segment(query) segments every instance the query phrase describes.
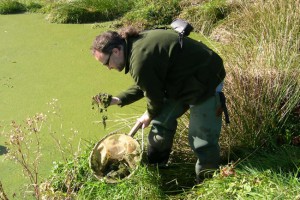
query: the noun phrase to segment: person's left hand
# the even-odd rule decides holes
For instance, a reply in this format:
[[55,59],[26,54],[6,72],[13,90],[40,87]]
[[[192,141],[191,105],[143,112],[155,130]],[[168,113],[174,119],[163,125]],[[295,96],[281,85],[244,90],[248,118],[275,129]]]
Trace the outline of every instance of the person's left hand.
[[152,119],[150,118],[147,111],[137,120],[143,124],[142,127],[143,128],[144,128],[148,127],[151,122]]

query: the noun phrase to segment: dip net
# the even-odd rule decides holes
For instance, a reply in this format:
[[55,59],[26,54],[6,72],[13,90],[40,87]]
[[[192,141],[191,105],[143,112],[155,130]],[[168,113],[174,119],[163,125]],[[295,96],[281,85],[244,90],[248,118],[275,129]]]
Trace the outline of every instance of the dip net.
[[115,183],[130,177],[137,168],[141,160],[142,154],[140,146],[138,142],[130,136],[125,134],[117,134],[113,133],[113,134],[108,135],[98,142],[94,147],[90,155],[89,160],[89,164],[94,174],[97,179],[106,181],[108,183]]

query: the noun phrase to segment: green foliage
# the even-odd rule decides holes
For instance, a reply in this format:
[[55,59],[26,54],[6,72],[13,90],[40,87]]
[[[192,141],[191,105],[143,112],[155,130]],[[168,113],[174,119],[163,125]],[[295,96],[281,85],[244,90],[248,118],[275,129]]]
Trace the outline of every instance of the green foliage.
[[26,8],[24,4],[17,2],[19,1],[11,0],[0,0],[0,14],[10,14],[21,13],[26,11]]
[[180,11],[179,2],[181,1],[177,0],[167,0],[169,1],[161,0],[157,1],[151,0],[145,0],[143,1],[139,1],[131,11],[125,14],[125,15],[121,20],[121,21],[125,26],[128,25],[133,25],[137,26],[141,28],[152,28],[156,26],[167,25],[169,25],[172,21],[178,15]]
[[245,4],[242,10],[233,19],[222,25],[229,31],[230,28],[234,37],[229,44],[220,50],[226,62],[228,73],[225,89],[228,95],[228,103],[232,119],[230,127],[226,127],[225,132],[226,137],[222,137],[229,146],[248,146],[253,147],[273,145],[277,145],[278,137],[282,135],[286,136],[299,135],[299,116],[298,112],[300,95],[299,46],[298,42],[300,37],[299,23],[300,19],[299,10],[299,5],[293,1],[275,0],[277,1],[259,2],[255,4]]
[[219,171],[215,173],[213,179],[208,179],[188,192],[178,195],[173,199],[216,199],[222,197],[222,199],[298,199],[300,186],[299,183],[299,173],[300,159],[299,161],[300,152],[299,148],[286,145],[286,146],[269,151],[265,151],[261,149],[243,151],[236,155],[244,159],[233,164],[221,166]]
[[161,199],[162,195],[163,195],[159,188],[159,177],[156,171],[152,171],[147,167],[141,165],[131,177],[130,179],[125,179],[121,182],[117,184],[109,184],[99,180],[94,177],[88,163],[88,158],[92,147],[91,143],[85,147],[87,147],[85,151],[76,157],[70,159],[66,162],[55,162],[50,176],[44,183],[42,188],[44,188],[42,193],[44,197],[61,198],[72,197],[76,197],[80,199],[146,199]]
[[198,189],[193,193],[189,194],[189,197],[193,196],[195,198],[189,198],[192,199],[196,198],[207,199],[215,199],[221,196],[223,200],[224,199],[293,199],[299,195],[299,180],[295,176],[291,175],[288,177],[280,174],[276,174],[268,170],[263,171],[263,172],[251,169],[249,169],[242,172],[238,172],[235,176],[231,176],[227,177],[217,176],[212,180],[205,182],[203,186],[198,187]]
[[157,200],[162,199],[163,195],[159,187],[160,183],[158,175],[155,171],[151,171],[148,167],[144,166],[140,166],[130,179],[127,179],[117,184],[107,184],[103,182],[95,181],[86,182],[83,186],[78,195],[79,199],[102,199],[106,200],[113,199],[137,199],[141,200],[146,199],[152,199]]
[[31,2],[26,5],[26,10],[29,12],[36,12],[40,10],[43,6],[39,3],[33,2]]
[[186,19],[188,21],[192,24],[193,24],[195,31],[201,32],[202,33],[206,35],[209,35],[218,22],[224,19],[231,13],[235,6],[234,5],[236,4],[230,4],[228,1],[224,0],[212,0],[207,2],[190,6],[184,7],[181,13],[180,14],[180,18]]
[[77,23],[94,22],[102,18],[102,14],[97,12],[90,11],[85,8],[80,6],[80,5],[74,3],[71,3],[67,4],[58,4],[52,8],[50,12],[47,17],[47,21],[48,20],[53,23]]
[[79,0],[78,3],[83,7],[87,8],[88,10],[92,10],[97,11],[103,13],[107,16],[107,19],[112,20],[122,15],[131,9],[132,9],[133,6],[135,2],[134,0],[126,0],[128,1],[120,0]]
[[37,12],[41,9],[43,8],[43,2],[41,1],[35,0],[37,1],[31,0],[17,0],[19,1],[13,0],[0,0],[0,14],[11,14],[27,12]]
[[93,176],[89,167],[88,162],[89,151],[92,147],[91,144],[83,154],[79,156],[75,156],[74,158],[70,159],[65,162],[54,162],[54,165],[51,173],[52,173],[49,179],[51,183],[51,185],[54,190],[55,191],[59,191],[65,193],[69,192],[70,190],[73,192],[77,192],[84,183],[88,180],[92,179]]
[[64,3],[55,3],[50,6],[48,10],[49,14],[47,18],[50,22],[55,23],[79,23],[98,22],[103,21],[112,20],[120,16],[130,9],[133,1],[128,1],[116,0],[112,1],[104,0],[87,0],[89,1],[82,0],[79,1],[75,1]]

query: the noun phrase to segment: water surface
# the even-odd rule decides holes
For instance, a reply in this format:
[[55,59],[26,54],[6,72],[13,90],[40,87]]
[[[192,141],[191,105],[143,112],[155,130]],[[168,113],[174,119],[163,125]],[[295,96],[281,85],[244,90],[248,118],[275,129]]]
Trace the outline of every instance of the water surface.
[[[90,53],[89,48],[95,36],[109,28],[104,25],[102,29],[93,29],[91,24],[78,25],[52,24],[46,21],[44,15],[36,14],[21,14],[19,15],[0,15],[0,129],[2,133],[8,131],[10,122],[14,120],[20,123],[28,117],[41,112],[46,114],[50,109],[48,103],[54,99],[58,99],[57,117],[49,120],[43,131],[43,156],[41,166],[41,177],[46,177],[49,173],[53,161],[60,159],[56,146],[47,131],[51,125],[51,131],[55,131],[58,138],[63,135],[67,138],[72,136],[75,131],[77,135],[72,142],[75,148],[80,140],[98,140],[107,133],[123,126],[124,125],[114,126],[117,118],[127,118],[140,115],[144,109],[144,103],[138,103],[124,108],[114,107],[109,108],[108,117],[114,122],[108,123],[108,130],[104,130],[102,125],[93,122],[101,120],[101,115],[91,109],[91,97],[99,92],[107,92],[115,94],[131,85],[131,78],[122,72],[110,71],[96,62]],[[21,167],[4,159],[5,152],[0,157],[0,179],[4,187],[10,195],[17,193],[17,200],[21,198],[18,191],[24,189],[23,183],[27,182],[22,177]],[[0,147],[5,149],[5,138],[0,136]],[[129,130],[130,123],[127,128],[121,130],[125,132]]]

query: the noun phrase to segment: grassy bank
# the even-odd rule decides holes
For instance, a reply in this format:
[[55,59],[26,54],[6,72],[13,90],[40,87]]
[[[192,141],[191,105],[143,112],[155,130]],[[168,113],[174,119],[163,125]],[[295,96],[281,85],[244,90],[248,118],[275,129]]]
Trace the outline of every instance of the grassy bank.
[[[300,2],[293,0],[278,0],[268,1],[258,0],[248,1],[244,0],[228,1],[217,0],[196,2],[187,0],[177,1],[156,2],[149,0],[141,0],[125,6],[123,11],[115,10],[109,6],[105,9],[113,9],[106,13],[116,13],[117,18],[108,17],[103,19],[95,15],[99,21],[113,20],[112,27],[122,26],[131,24],[144,28],[163,26],[170,23],[173,19],[179,16],[184,18],[192,23],[198,35],[207,38],[206,43],[223,56],[227,72],[225,84],[225,91],[231,119],[230,125],[223,127],[220,144],[221,144],[224,164],[212,179],[206,180],[200,185],[195,186],[193,173],[194,157],[185,141],[186,135],[188,113],[180,121],[179,128],[171,158],[171,168],[167,170],[152,169],[142,165],[134,178],[114,186],[101,183],[92,176],[87,165],[87,154],[84,150],[60,164],[55,165],[51,178],[45,182],[49,184],[49,188],[44,190],[46,195],[64,197],[77,197],[81,199],[102,199],[106,197],[113,199],[145,199],[254,199],[299,199],[300,141],[300,70],[299,66],[300,54]],[[39,12],[44,12],[48,19],[67,19],[68,17],[60,18],[61,13],[73,13],[69,10],[65,11],[61,8],[66,5],[71,6],[65,1],[50,1],[43,5],[40,1],[34,1],[42,6]],[[83,6],[81,1],[74,1],[70,9],[81,8],[77,13],[95,13],[106,4],[99,0]],[[83,15],[77,14],[69,23],[85,22]],[[29,1],[17,1],[26,7]],[[68,20],[56,21],[51,22],[67,23]],[[76,177],[65,176],[72,172]],[[96,20],[87,14],[87,19]],[[91,147],[87,146],[86,151]]]

